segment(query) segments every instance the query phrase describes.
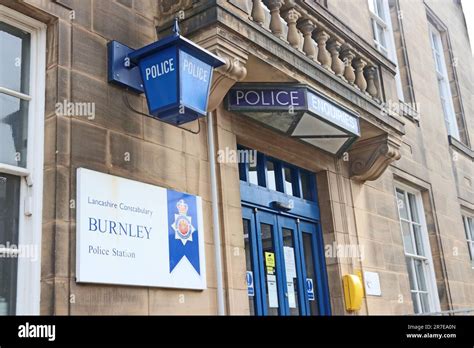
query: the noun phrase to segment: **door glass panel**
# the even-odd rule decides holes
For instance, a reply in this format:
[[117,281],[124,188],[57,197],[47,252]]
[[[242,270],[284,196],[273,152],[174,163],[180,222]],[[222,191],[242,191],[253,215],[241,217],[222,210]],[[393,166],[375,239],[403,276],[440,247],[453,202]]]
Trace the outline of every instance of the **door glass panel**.
[[[247,219],[243,219],[244,239],[245,246],[246,264],[246,271],[249,272],[253,272],[251,253],[250,242],[250,225],[251,221]],[[255,290],[255,282],[254,280],[253,295],[253,296],[248,295],[249,303],[250,315],[255,315],[255,306],[254,302]],[[252,273],[254,277],[252,278],[255,279],[255,275]]]
[[248,182],[255,185],[258,185],[258,178],[257,167],[256,163],[249,163]]
[[308,200],[313,200],[312,189],[310,174],[306,172],[302,171],[300,171],[302,191],[302,198]]
[[267,314],[275,316],[279,314],[278,307],[279,309],[278,296],[278,286],[276,268],[276,260],[274,246],[273,226],[265,223],[261,223],[261,235],[264,265],[265,283]]
[[270,161],[267,161],[267,188],[271,190],[276,190],[276,177],[275,166],[274,162]]
[[0,86],[3,87],[27,94],[29,93],[29,56],[30,34],[0,21]]
[[303,239],[303,247],[304,257],[306,269],[306,275],[307,279],[311,279],[313,287],[313,299],[309,298],[310,315],[318,315],[319,313],[317,304],[316,291],[316,281],[315,274],[313,253],[312,244],[312,235],[308,233],[302,233]]
[[284,256],[287,286],[286,291],[286,296],[288,300],[290,315],[300,315],[299,302],[298,304],[299,294],[296,266],[295,254],[293,230],[286,228],[282,228],[283,241],[284,249]]
[[291,168],[287,167],[284,167],[284,181],[285,193],[289,195],[293,195],[293,183],[292,172]]
[[11,165],[25,167],[26,165],[26,153],[28,129],[28,102],[17,98],[0,93],[0,162]]

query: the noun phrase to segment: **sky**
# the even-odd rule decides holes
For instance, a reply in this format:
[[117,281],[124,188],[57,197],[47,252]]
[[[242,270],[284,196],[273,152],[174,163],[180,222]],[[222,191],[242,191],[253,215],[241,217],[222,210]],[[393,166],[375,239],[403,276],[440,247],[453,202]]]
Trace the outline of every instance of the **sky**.
[[474,0],[462,0],[463,11],[464,11],[465,16],[469,34],[471,46],[471,52],[474,53]]

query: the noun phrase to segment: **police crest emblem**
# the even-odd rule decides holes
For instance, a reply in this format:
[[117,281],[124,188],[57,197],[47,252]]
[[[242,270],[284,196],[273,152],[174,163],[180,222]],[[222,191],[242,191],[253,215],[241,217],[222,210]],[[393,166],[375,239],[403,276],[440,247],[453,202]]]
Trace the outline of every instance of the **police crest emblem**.
[[192,236],[195,230],[192,224],[192,217],[187,215],[188,210],[188,206],[183,199],[182,199],[177,202],[176,207],[178,211],[178,214],[175,214],[175,220],[171,226],[175,233],[175,239],[180,239],[184,246],[189,241],[193,241]]

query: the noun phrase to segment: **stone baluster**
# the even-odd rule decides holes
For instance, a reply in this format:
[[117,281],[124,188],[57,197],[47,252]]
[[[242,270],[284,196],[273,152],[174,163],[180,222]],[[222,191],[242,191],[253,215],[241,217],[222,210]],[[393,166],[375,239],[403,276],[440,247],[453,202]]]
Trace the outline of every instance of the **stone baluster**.
[[265,13],[264,6],[262,2],[262,0],[253,0],[253,5],[251,14],[252,20],[261,26],[262,26],[265,20]]
[[322,65],[326,69],[330,70],[331,66],[331,56],[326,47],[326,44],[330,36],[323,30],[322,29],[316,31],[316,41],[318,45],[318,57],[317,55],[318,60]]
[[303,50],[307,57],[317,62],[317,51],[315,43],[312,37],[312,34],[315,28],[314,23],[308,19],[304,19],[298,24],[298,28],[299,28],[303,35]]
[[283,16],[285,20],[288,24],[288,31],[287,40],[290,45],[294,48],[296,49],[300,49],[300,35],[297,26],[297,22],[301,15],[298,11],[293,8],[291,8],[284,12]]
[[378,96],[378,91],[377,87],[375,83],[376,74],[377,70],[375,66],[367,66],[365,70],[365,74],[367,78],[367,93],[373,97],[373,98],[377,98]]
[[352,62],[355,57],[354,53],[348,48],[345,48],[341,53],[341,57],[343,61],[345,67],[344,72],[344,76],[347,81],[352,85],[354,84],[356,78],[352,64]]
[[284,38],[284,30],[282,22],[282,19],[280,15],[280,8],[281,8],[283,4],[283,0],[266,0],[266,4],[270,11],[271,16],[270,23],[270,29],[273,34],[278,37],[282,39]]
[[354,61],[355,73],[356,77],[355,82],[356,86],[363,92],[365,92],[367,88],[367,82],[364,75],[364,68],[366,67],[367,63],[363,58],[358,58]]
[[342,44],[338,39],[334,39],[328,42],[328,49],[331,55],[332,61],[331,69],[332,69],[337,76],[342,77],[343,77],[344,69],[344,65],[342,61],[339,57],[339,56],[341,49]]

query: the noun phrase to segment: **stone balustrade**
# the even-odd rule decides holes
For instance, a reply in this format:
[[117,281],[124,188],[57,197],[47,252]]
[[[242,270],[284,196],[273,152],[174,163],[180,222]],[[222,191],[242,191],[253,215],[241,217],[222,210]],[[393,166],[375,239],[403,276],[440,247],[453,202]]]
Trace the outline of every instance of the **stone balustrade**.
[[331,28],[316,18],[316,14],[311,13],[298,4],[298,0],[251,0],[251,20],[268,30],[274,35],[284,41],[296,50],[300,51],[317,64],[344,81],[354,88],[359,90],[378,103],[382,102],[382,94],[380,90],[379,69],[377,65],[366,56],[356,47],[352,46],[344,40],[343,36],[337,33],[337,27]]

